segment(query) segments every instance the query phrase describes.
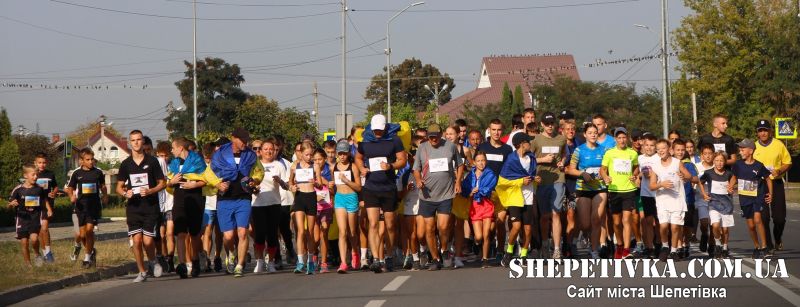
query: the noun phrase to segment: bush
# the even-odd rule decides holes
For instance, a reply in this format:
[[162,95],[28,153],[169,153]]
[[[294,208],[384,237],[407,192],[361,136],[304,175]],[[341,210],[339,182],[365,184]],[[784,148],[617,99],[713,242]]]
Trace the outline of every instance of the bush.
[[[71,214],[72,216],[73,207],[68,197],[56,197],[53,215],[51,222],[52,223],[72,222]],[[7,207],[7,200],[0,200],[0,227],[10,227],[15,225],[15,209]],[[118,195],[110,195],[108,205],[103,208],[116,208],[125,207],[125,203],[124,198]]]

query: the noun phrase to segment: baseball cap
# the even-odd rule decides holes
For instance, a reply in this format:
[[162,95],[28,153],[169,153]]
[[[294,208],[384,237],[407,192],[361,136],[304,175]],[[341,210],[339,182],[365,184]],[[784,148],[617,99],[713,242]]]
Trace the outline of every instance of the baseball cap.
[[633,129],[631,133],[631,134],[632,139],[637,139],[637,140],[641,138],[644,134],[641,130],[637,129]]
[[519,132],[514,135],[512,139],[512,144],[516,147],[520,145],[521,143],[526,142],[530,142],[531,140],[530,136],[525,133],[521,132]]
[[381,114],[377,114],[372,117],[371,121],[370,126],[372,130],[385,130],[387,121],[385,116]]
[[557,117],[560,119],[566,120],[570,120],[575,119],[575,116],[573,112],[569,110],[564,110],[562,111],[561,111],[559,116]]
[[746,138],[741,141],[742,142],[737,143],[737,147],[738,146],[741,148],[748,148],[755,149],[755,143],[751,140]]
[[614,134],[612,134],[616,137],[618,134],[623,133],[627,135],[628,135],[628,132],[626,128],[622,127],[619,127],[614,130]]
[[427,129],[428,134],[429,138],[431,136],[440,136],[441,134],[441,127],[437,124],[434,123],[434,124],[429,125]]
[[758,131],[762,129],[765,129],[770,130],[771,128],[769,121],[762,119],[757,122],[756,129]]
[[350,146],[349,142],[345,139],[340,139],[336,144],[336,152],[350,152]]
[[541,119],[541,122],[546,125],[553,124],[556,122],[556,118],[554,114],[551,112],[548,112],[544,113]]
[[245,129],[240,127],[236,127],[231,134],[231,136],[239,139],[245,143],[249,143],[250,139],[250,135],[248,131]]

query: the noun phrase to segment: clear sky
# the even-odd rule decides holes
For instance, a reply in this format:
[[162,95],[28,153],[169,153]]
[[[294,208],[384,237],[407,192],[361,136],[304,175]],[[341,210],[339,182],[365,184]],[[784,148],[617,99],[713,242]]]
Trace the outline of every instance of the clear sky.
[[[31,84],[32,89],[0,87],[0,105],[8,110],[14,129],[20,124],[32,131],[38,126],[41,134],[64,133],[105,113],[119,130],[140,129],[157,139],[166,137],[163,119],[168,101],[182,105],[174,82],[183,77],[183,61],[192,57],[192,0],[99,1],[95,0],[0,0],[0,83]],[[646,55],[659,42],[660,0],[531,0],[525,1],[427,0],[425,4],[411,9],[394,20],[391,27],[392,63],[397,64],[406,58],[415,57],[450,74],[457,82],[452,94],[456,97],[475,88],[481,58],[493,54],[569,53],[574,55],[583,81],[635,82],[638,88],[661,87],[659,62],[655,59],[646,63],[609,65],[597,68],[583,67],[599,59],[610,60]],[[278,100],[282,106],[312,110],[312,84],[316,81],[319,87],[320,126],[323,130],[334,126],[334,115],[340,111],[340,67],[341,5],[334,0],[198,0],[198,56],[218,56],[243,68],[244,90]],[[360,121],[368,103],[363,97],[369,78],[380,72],[387,60],[384,55],[386,22],[394,13],[414,1],[382,1],[350,0],[347,34],[348,53],[348,111]],[[673,30],[689,12],[679,0],[669,0],[669,26]],[[74,89],[74,85],[100,85],[102,89]],[[42,89],[40,85],[56,86],[60,89]],[[633,25],[648,25],[653,32]],[[678,64],[673,56],[670,65]]]

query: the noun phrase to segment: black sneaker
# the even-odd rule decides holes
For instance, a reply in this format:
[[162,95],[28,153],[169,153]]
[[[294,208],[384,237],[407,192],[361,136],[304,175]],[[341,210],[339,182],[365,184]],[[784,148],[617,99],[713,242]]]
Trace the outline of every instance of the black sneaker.
[[700,239],[699,246],[699,250],[702,252],[707,252],[708,250],[708,235],[706,234],[702,234]]
[[378,261],[374,261],[370,264],[369,269],[369,270],[375,273],[382,273],[382,269],[380,264]]
[[403,265],[403,269],[406,270],[411,270],[413,267],[413,259],[411,255],[409,255],[405,257]]
[[662,247],[658,255],[658,259],[663,262],[665,262],[668,258],[670,254],[670,251],[668,247]]
[[174,273],[176,270],[174,263],[174,256],[169,256],[167,257],[168,269],[168,273]]
[[411,270],[414,271],[418,271],[422,269],[422,266],[419,260],[415,260],[417,261],[413,261],[412,267]]
[[490,268],[490,267],[488,259],[482,259],[482,262],[481,267],[484,268]]
[[762,259],[766,259],[771,257],[771,250],[767,248],[762,248],[760,251],[760,255]]
[[222,261],[220,257],[215,257],[213,263],[213,270],[216,272],[221,272],[222,270]]
[[775,246],[775,250],[780,251],[781,251],[785,248],[784,247],[782,242],[776,242]]
[[604,259],[608,259],[609,255],[610,255],[610,251],[607,245],[602,245],[599,251],[599,254],[600,258]]
[[753,260],[761,258],[760,255],[760,249],[753,249],[752,256],[751,256]]
[[81,267],[83,269],[87,269],[91,268],[91,261],[83,261]]
[[434,261],[430,261],[428,265],[428,271],[437,271],[441,269],[440,265],[439,264],[439,260],[432,260]]
[[195,278],[199,276],[200,274],[200,265],[199,260],[193,260],[192,263],[192,271],[190,272],[192,277]]
[[182,263],[181,263],[177,265],[175,269],[176,273],[180,276],[181,279],[185,279],[188,278],[188,273],[186,265]]
[[683,259],[689,258],[690,252],[688,244],[687,246],[684,246],[681,250],[680,258]]
[[668,258],[673,260],[676,261],[676,262],[681,260],[681,255],[679,251],[674,251],[676,252],[670,252],[668,256]]
[[731,258],[730,254],[728,249],[723,249],[722,252],[722,257],[727,258]]
[[505,253],[507,254],[504,254],[503,258],[501,261],[501,266],[506,267],[508,267],[513,256],[509,253]]
[[717,255],[715,253],[716,249],[716,245],[715,245],[712,240],[711,242],[708,242],[707,249],[708,254],[709,258],[713,258]]
[[206,268],[205,272],[208,273],[213,271],[213,268],[212,263],[210,258],[206,258]]
[[713,246],[713,251],[711,250],[709,250],[709,252],[712,258],[720,259],[723,258],[723,251],[722,246],[716,245]]
[[382,268],[384,272],[393,272],[394,270],[394,268],[393,257],[389,257],[384,259],[386,260],[383,262],[382,261],[383,267],[384,268]]

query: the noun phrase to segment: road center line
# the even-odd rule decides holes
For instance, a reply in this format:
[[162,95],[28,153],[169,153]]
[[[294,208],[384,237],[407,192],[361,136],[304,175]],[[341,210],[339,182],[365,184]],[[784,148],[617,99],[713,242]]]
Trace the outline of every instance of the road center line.
[[371,300],[364,306],[367,307],[380,307],[387,301],[385,300]]
[[395,291],[405,282],[412,277],[407,275],[408,276],[397,276],[380,291]]

